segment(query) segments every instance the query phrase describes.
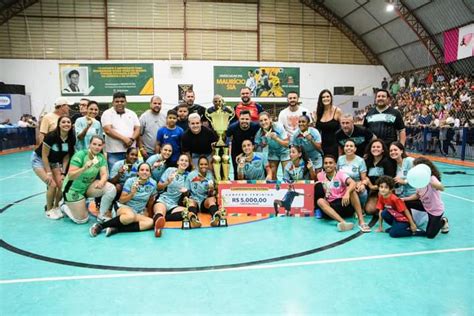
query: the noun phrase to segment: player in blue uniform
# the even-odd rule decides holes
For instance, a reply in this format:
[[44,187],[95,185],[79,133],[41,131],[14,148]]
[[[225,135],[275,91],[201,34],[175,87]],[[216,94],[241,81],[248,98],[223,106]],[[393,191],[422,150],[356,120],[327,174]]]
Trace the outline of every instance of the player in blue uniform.
[[160,149],[160,153],[152,155],[148,158],[146,162],[151,166],[152,173],[152,177],[155,181],[159,182],[163,174],[170,164],[170,158],[173,152],[173,148],[171,144],[167,143],[162,145]]
[[355,191],[358,193],[361,205],[364,206],[368,198],[368,194],[365,183],[367,182],[367,169],[366,164],[364,159],[356,155],[357,150],[356,146],[355,141],[351,139],[347,139],[344,145],[344,155],[339,156],[337,163],[337,170],[341,170],[352,179],[356,182]]
[[[164,227],[166,220],[171,221],[181,221],[183,218],[182,212],[186,208],[178,204],[184,193],[188,194],[189,188],[187,178],[191,168],[189,156],[181,154],[177,162],[177,167],[171,167],[166,169],[161,178],[158,184],[158,190],[167,190],[161,193],[153,208],[154,215],[153,220],[155,224],[155,237],[161,237],[161,229]],[[201,227],[201,224],[195,213],[189,211],[190,224],[192,228],[196,228]]]
[[214,178],[212,173],[209,167],[209,163],[206,156],[201,156],[198,160],[198,169],[191,171],[187,178],[188,178],[188,185],[190,189],[190,205],[189,210],[197,215],[198,209],[202,212],[207,212],[211,214],[212,218],[210,225],[214,227],[219,225],[222,214],[219,209],[215,195]]
[[138,171],[138,167],[142,161],[138,161],[138,149],[134,147],[129,147],[126,152],[126,157],[124,160],[120,160],[115,163],[110,171],[109,181],[115,185],[117,192],[117,200],[121,195],[122,189],[127,179],[132,178],[137,176]]
[[295,132],[290,142],[291,145],[296,145],[301,146],[312,163],[313,169],[317,172],[322,169],[322,157],[321,136],[317,129],[309,126],[310,118],[306,115],[301,115],[298,121],[298,128]]
[[277,171],[280,161],[282,165],[283,170],[290,159],[289,154],[289,137],[283,126],[279,123],[273,123],[268,112],[262,112],[259,116],[260,127],[255,137],[255,143],[257,148],[259,147],[263,149],[263,152],[267,152],[267,158],[272,172],[273,180],[277,180]]
[[291,206],[294,199],[299,195],[305,195],[302,193],[297,193],[295,189],[293,184],[290,184],[287,191],[282,200],[278,200],[278,199],[274,200],[275,217],[276,216],[278,216],[280,207],[284,207],[287,216],[289,216],[291,211]]
[[249,140],[244,140],[242,143],[242,147],[243,153],[237,156],[236,160],[238,164],[237,168],[238,180],[272,180],[272,171],[268,163],[266,156],[262,153],[254,153],[254,147],[253,143]]
[[103,229],[106,229],[106,236],[121,232],[134,232],[148,230],[153,227],[153,220],[143,214],[146,210],[147,204],[150,199],[156,192],[156,181],[151,178],[151,168],[149,164],[145,163],[140,163],[138,170],[138,176],[128,179],[125,183],[119,200],[120,206],[117,212],[118,216],[102,223],[97,223],[90,227],[89,233],[93,237],[97,236]]
[[312,167],[312,163],[307,157],[304,151],[301,146],[295,145],[290,146],[290,161],[286,164],[283,175],[283,182],[290,183],[294,181],[305,180],[316,180],[317,175],[315,171]]

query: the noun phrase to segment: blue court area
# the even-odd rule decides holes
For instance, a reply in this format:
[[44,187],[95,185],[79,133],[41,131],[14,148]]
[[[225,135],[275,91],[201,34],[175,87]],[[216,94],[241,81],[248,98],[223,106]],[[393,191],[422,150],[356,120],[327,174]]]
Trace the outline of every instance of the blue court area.
[[443,174],[442,181],[447,188],[443,196],[451,229],[450,234],[440,234],[433,240],[418,237],[394,239],[383,233],[336,232],[336,223],[314,218],[273,217],[252,223],[228,227],[189,230],[167,229],[161,239],[154,238],[153,231],[93,238],[88,235],[89,224],[80,226],[66,219],[55,221],[47,219],[43,213],[45,187],[30,169],[29,152],[0,156],[0,239],[0,295],[2,302],[0,309],[1,315],[90,314],[112,315],[123,314],[286,314],[356,315],[369,314],[426,315],[473,315],[474,253],[474,201],[472,195],[474,183],[474,169],[438,163],[441,171],[455,174]]

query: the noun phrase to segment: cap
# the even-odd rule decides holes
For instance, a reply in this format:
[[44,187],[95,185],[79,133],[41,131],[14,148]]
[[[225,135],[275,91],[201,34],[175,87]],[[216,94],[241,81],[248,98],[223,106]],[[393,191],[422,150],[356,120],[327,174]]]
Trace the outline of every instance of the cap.
[[69,101],[68,99],[63,97],[58,97],[60,98],[57,98],[54,104],[56,106],[69,105],[73,105],[74,103]]

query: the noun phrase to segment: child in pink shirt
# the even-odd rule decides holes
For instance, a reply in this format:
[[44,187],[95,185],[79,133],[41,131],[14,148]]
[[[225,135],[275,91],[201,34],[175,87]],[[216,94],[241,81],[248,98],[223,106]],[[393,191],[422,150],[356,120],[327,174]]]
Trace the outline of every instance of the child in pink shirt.
[[436,237],[439,232],[448,233],[449,229],[448,219],[443,216],[445,207],[440,195],[440,191],[444,191],[444,187],[440,181],[441,177],[440,173],[431,161],[422,157],[420,157],[414,160],[413,165],[424,164],[431,168],[431,179],[429,184],[425,187],[416,190],[416,193],[403,199],[406,201],[414,201],[418,199],[420,200],[423,207],[422,211],[426,211],[428,214],[428,222],[426,232],[426,236],[431,239]]

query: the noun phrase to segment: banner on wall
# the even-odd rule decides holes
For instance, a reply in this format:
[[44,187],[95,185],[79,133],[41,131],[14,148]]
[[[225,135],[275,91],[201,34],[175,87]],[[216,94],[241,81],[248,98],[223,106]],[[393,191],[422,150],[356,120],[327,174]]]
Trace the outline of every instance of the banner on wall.
[[299,95],[300,85],[300,68],[278,67],[257,67],[253,66],[239,67],[214,66],[214,93],[222,95],[224,97],[240,97],[240,89],[246,86],[251,89],[253,97],[286,97],[287,93],[291,91],[296,91]]
[[445,63],[450,63],[462,59],[474,56],[474,23],[460,28],[457,28],[444,32],[444,51]]
[[12,108],[12,103],[11,96],[9,95],[5,95],[1,94],[0,97],[0,110],[11,110]]
[[116,92],[123,92],[127,95],[154,95],[154,85],[153,64],[149,64],[60,64],[60,73],[61,95],[66,96],[111,96]]
[[285,214],[285,208],[291,209],[290,215],[309,216],[313,216],[314,212],[314,184],[309,181],[307,182],[295,183],[291,185],[284,183],[267,183],[263,180],[262,183],[249,183],[246,181],[229,181],[218,184],[219,200],[219,205],[223,205],[226,209],[228,213],[243,213],[252,215],[263,214],[274,214],[275,211],[274,206],[275,201],[281,201],[282,206],[279,209],[280,214]]

